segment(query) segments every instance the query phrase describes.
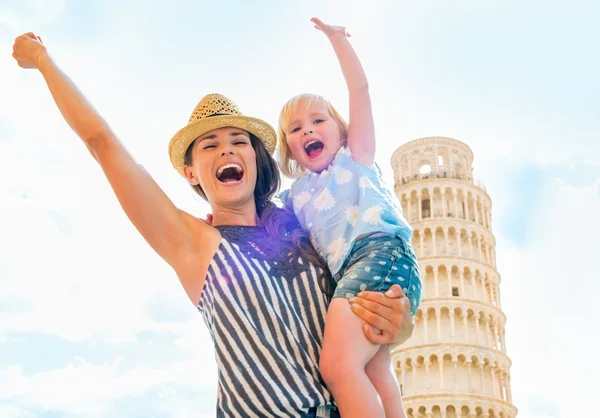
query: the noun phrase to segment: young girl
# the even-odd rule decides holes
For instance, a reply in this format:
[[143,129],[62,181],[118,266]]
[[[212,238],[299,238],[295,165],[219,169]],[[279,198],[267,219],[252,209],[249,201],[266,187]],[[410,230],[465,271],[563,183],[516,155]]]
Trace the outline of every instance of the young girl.
[[375,146],[374,126],[367,80],[359,60],[350,44],[344,27],[327,25],[315,18],[311,22],[328,37],[338,58],[348,87],[350,120],[348,125],[329,102],[319,95],[305,94],[292,98],[283,107],[279,121],[279,154],[282,172],[291,177],[299,177],[282,197],[285,203],[292,206],[303,227],[310,232],[312,244],[328,264],[337,284],[333,299],[328,310],[320,370],[344,418],[361,417],[404,417],[398,383],[390,367],[390,354],[387,346],[375,346],[364,337],[361,320],[351,311],[353,297],[365,290],[385,292],[395,283],[400,284],[410,302],[412,317],[420,304],[421,282],[418,264],[410,245],[412,230],[405,219],[395,196],[384,186],[380,171],[374,162]]

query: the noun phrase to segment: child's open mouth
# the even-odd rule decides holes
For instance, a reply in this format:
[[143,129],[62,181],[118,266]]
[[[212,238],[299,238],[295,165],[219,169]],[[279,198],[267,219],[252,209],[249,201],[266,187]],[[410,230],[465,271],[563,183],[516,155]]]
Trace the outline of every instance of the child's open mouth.
[[305,151],[309,158],[315,158],[319,156],[322,152],[324,147],[324,144],[319,140],[311,140],[305,144],[304,147]]

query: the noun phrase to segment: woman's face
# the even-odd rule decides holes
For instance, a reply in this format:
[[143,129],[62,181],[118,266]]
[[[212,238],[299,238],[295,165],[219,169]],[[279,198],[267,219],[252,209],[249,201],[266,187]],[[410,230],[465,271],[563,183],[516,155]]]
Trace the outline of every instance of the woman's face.
[[213,209],[220,206],[229,207],[238,207],[254,201],[254,192],[257,174],[255,151],[251,143],[249,133],[239,128],[225,127],[210,131],[196,139],[192,146],[192,166],[185,166],[184,171],[189,182],[193,185],[200,185]]

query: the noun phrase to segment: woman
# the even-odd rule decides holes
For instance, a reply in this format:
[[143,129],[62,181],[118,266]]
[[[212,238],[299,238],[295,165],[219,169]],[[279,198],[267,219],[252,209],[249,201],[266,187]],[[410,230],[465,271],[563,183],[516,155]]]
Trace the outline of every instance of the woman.
[[[40,38],[29,32],[15,39],[13,56],[21,67],[38,69],[42,74],[57,105],[67,122],[83,141],[102,168],[125,213],[154,250],[173,268],[192,303],[201,310],[214,341],[219,372],[217,416],[274,416],[313,417],[339,416],[317,370],[328,297],[321,291],[329,292],[326,270],[291,214],[275,207],[270,200],[279,187],[279,172],[271,156],[275,143],[275,133],[268,124],[258,119],[243,116],[233,102],[220,95],[209,95],[200,101],[187,125],[174,135],[169,147],[171,161],[180,174],[210,203],[212,210],[212,226],[176,208],[150,176],[134,161],[104,121],[52,60]],[[353,301],[357,315],[382,332],[377,334],[365,326],[365,335],[376,344],[402,342],[410,336],[412,325],[409,318],[409,304],[397,286],[388,296],[367,293]]]

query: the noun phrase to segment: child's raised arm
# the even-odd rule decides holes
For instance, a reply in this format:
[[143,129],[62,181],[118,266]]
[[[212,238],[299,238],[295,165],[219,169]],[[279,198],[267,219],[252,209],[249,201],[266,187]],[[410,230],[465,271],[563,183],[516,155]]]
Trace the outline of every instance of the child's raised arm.
[[368,82],[360,61],[347,38],[351,35],[346,32],[345,27],[328,25],[316,18],[310,20],[315,24],[315,28],[322,31],[329,39],[333,47],[341,67],[349,91],[349,122],[347,142],[354,160],[367,166],[371,166],[374,160],[375,148],[375,137],[374,126]]

